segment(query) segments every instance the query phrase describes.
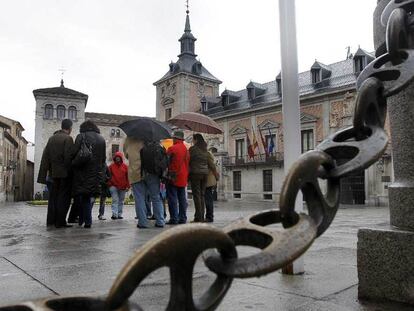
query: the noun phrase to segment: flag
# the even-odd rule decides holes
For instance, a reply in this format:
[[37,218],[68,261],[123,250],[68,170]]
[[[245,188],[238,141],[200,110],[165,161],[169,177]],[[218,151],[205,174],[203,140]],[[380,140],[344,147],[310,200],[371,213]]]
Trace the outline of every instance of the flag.
[[260,133],[261,139],[263,146],[266,156],[267,158],[269,155],[267,142],[263,136],[263,134],[261,130]]
[[274,143],[273,136],[270,131],[270,130],[269,128],[270,142],[268,148],[268,153],[270,154],[274,152],[275,145]]
[[256,138],[255,131],[256,130],[252,129],[253,135],[253,148],[254,154],[259,154],[259,146],[258,142]]
[[247,136],[247,146],[248,154],[249,158],[254,158],[254,154],[253,145],[252,146],[248,133]]

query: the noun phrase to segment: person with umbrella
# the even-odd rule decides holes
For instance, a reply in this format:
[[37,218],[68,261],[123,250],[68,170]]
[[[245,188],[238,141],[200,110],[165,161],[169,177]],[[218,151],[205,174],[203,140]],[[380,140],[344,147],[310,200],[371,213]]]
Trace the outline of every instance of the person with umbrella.
[[158,142],[163,139],[171,137],[171,131],[168,126],[151,118],[143,117],[124,122],[119,126],[127,135],[124,145],[124,151],[125,157],[129,160],[128,175],[135,201],[135,207],[138,220],[137,228],[149,228],[146,210],[145,201],[146,194],[149,192],[153,206],[156,227],[164,227],[165,222],[162,203],[159,196],[160,182],[160,173],[155,165],[161,164],[162,160],[158,158],[158,154],[152,154],[152,165],[149,160],[150,146],[154,147],[157,145],[165,151]]

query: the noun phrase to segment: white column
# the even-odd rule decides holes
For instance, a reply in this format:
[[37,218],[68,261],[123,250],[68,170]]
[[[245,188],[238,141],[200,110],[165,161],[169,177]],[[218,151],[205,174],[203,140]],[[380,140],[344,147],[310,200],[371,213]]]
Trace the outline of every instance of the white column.
[[[297,50],[296,31],[295,8],[295,0],[279,0],[280,32],[282,88],[282,103],[284,139],[284,169],[286,175],[292,164],[297,160],[301,153],[300,115],[300,110],[298,84],[298,69]],[[283,273],[296,274],[300,274],[304,272],[303,256],[292,264],[292,266],[283,269]],[[295,206],[296,212],[302,212],[303,208],[302,193],[298,194]]]

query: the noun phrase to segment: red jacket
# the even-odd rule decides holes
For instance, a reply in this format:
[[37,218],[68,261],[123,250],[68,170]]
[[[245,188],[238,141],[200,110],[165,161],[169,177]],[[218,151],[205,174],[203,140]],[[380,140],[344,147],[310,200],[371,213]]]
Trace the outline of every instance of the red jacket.
[[177,187],[186,187],[188,178],[189,169],[188,169],[190,157],[189,153],[182,140],[176,140],[173,146],[168,149],[167,154],[170,159],[169,166],[168,168],[169,172],[175,172],[176,177],[175,180],[171,181],[172,184]]
[[[120,152],[116,152],[113,159],[114,162],[109,166],[109,170],[111,175],[111,178],[108,183],[108,187],[113,186],[120,190],[125,190],[129,188],[130,186],[128,178],[128,167],[123,161],[123,154]],[[119,157],[121,159],[121,163],[119,164],[116,163],[115,160],[116,157]]]

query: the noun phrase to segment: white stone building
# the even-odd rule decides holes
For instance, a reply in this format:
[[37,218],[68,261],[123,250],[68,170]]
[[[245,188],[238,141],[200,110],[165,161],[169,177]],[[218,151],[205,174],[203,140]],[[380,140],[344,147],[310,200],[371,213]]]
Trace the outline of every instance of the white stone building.
[[107,162],[111,161],[113,154],[117,151],[122,151],[125,135],[123,131],[117,126],[123,122],[137,117],[131,116],[97,113],[91,113],[85,112],[88,99],[88,95],[65,87],[62,79],[60,87],[45,88],[34,90],[33,93],[36,101],[35,146],[35,164],[34,173],[35,177],[34,190],[34,194],[42,194],[44,190],[44,185],[36,183],[39,170],[43,150],[48,140],[54,132],[60,129],[62,120],[66,118],[73,120],[73,130],[71,135],[74,139],[79,132],[79,128],[81,123],[88,119],[93,121],[99,128],[106,142],[107,154],[106,152]]

